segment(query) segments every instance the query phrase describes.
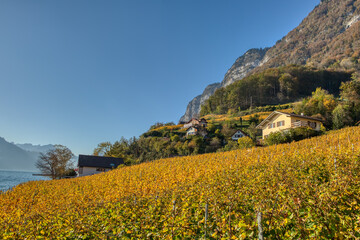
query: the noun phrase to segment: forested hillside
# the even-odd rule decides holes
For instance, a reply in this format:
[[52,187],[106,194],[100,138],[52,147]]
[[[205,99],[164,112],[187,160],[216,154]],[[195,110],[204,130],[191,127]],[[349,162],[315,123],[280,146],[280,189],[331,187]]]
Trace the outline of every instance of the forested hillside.
[[323,0],[302,22],[301,24],[276,43],[273,47],[268,50],[260,66],[249,73],[260,72],[268,68],[292,64],[299,64],[313,66],[320,68],[333,68],[344,69],[359,68],[358,62],[360,51],[360,37],[359,33],[360,27],[360,0]]
[[230,110],[235,111],[239,111],[239,109],[247,109],[252,106],[274,105],[296,101],[308,96],[318,87],[320,87],[335,95],[339,95],[339,89],[341,82],[345,82],[351,80],[351,72],[327,70],[319,70],[314,68],[296,65],[290,65],[288,66],[268,69],[260,73],[254,74],[230,85],[224,88],[218,89],[203,105],[201,109],[201,115],[215,113],[219,114],[226,113]]

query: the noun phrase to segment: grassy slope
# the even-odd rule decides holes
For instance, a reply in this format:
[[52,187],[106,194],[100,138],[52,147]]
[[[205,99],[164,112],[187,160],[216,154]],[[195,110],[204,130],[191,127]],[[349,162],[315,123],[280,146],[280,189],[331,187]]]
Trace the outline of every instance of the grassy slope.
[[[240,119],[241,118],[236,116],[232,117],[228,114],[218,114],[220,115],[213,114],[202,116],[208,121],[220,122],[231,121],[239,121]],[[244,121],[248,121],[250,118],[251,117],[255,115],[259,115],[259,119],[262,120],[264,119],[272,113],[274,111],[268,111],[264,112],[258,112],[247,115],[245,115],[241,117]],[[277,110],[277,111],[289,113],[293,112],[293,110],[294,109],[291,108],[287,109]]]
[[[40,237],[72,239],[85,238],[123,238],[143,239],[200,238],[206,236],[213,239],[233,237],[243,239],[248,235],[255,239],[257,232],[256,215],[259,210],[263,215],[262,221],[266,236],[270,239],[324,239],[348,237],[359,238],[360,223],[359,196],[360,184],[359,180],[360,128],[356,127],[332,132],[327,135],[294,143],[269,147],[160,160],[130,167],[126,167],[106,173],[75,179],[31,182],[17,186],[13,190],[0,195],[0,239],[19,239]],[[205,226],[205,203],[210,212]]]

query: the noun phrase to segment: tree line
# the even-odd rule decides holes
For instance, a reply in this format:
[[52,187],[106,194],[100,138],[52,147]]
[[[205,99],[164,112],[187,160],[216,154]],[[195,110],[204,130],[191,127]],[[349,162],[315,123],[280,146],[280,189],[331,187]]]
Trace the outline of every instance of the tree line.
[[309,96],[316,88],[320,87],[326,90],[331,94],[338,96],[341,83],[351,80],[351,72],[324,70],[303,66],[292,65],[268,69],[260,73],[254,74],[223,88],[218,89],[202,106],[200,115],[202,116],[213,113],[218,114],[223,114],[232,111],[238,111],[238,109],[247,109],[251,107],[269,105],[274,105],[297,101],[302,98]]

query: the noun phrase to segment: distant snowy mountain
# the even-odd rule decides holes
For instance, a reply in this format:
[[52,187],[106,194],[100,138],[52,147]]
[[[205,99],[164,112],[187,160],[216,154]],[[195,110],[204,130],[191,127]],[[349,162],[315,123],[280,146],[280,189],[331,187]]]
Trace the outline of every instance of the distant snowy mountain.
[[46,145],[34,145],[30,143],[27,143],[23,144],[14,144],[17,146],[26,151],[37,152],[43,152],[43,153],[48,151],[54,148],[54,145],[50,144]]

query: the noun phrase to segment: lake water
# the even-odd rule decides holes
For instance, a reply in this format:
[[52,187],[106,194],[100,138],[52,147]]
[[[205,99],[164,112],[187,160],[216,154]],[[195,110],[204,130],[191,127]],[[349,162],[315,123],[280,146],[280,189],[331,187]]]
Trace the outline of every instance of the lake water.
[[35,172],[14,171],[0,170],[0,191],[5,191],[21,183],[30,181],[39,180],[48,180],[51,178],[40,176],[35,176],[31,175]]

